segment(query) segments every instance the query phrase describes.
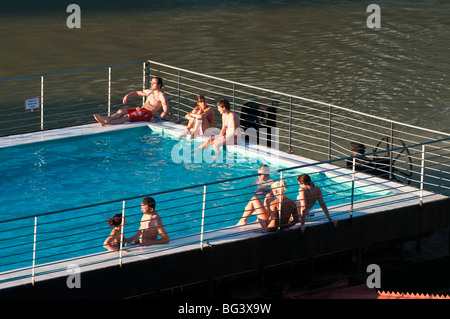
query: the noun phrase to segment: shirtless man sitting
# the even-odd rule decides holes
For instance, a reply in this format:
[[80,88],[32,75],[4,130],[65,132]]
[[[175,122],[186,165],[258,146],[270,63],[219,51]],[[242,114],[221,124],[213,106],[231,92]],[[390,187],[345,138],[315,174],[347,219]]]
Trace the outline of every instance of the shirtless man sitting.
[[[105,117],[98,114],[94,114],[94,118],[99,122],[101,126],[108,124],[114,125],[115,124],[120,124],[128,122],[147,121],[154,123],[166,117],[169,113],[169,109],[168,100],[164,93],[161,90],[163,85],[161,77],[154,77],[151,82],[151,89],[147,89],[140,91],[131,92],[124,96],[123,100],[123,104],[127,103],[129,97],[142,96],[146,96],[146,101],[141,107],[120,109],[113,115]],[[156,117],[157,112],[162,108],[163,110],[160,117]]]
[[[143,213],[141,220],[139,229],[135,235],[125,240],[124,243],[128,244],[136,241],[135,243],[141,246],[146,246],[154,244],[164,244],[169,243],[170,239],[163,225],[162,220],[155,210],[156,205],[155,200],[151,197],[145,197],[141,203],[141,209]],[[161,238],[157,238],[159,234]],[[136,239],[140,240],[137,243]]]
[[217,107],[219,112],[222,116],[222,128],[220,134],[213,136],[200,145],[198,149],[203,149],[212,144],[214,152],[218,157],[219,153],[219,147],[226,145],[240,144],[240,121],[238,116],[233,112],[231,110],[229,101],[222,97],[217,103]]

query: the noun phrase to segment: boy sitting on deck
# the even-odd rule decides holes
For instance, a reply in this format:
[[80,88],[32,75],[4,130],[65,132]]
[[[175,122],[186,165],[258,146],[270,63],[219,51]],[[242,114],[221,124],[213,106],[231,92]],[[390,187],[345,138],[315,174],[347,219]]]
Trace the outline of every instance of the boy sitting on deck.
[[[125,240],[125,244],[132,243],[137,244],[141,246],[146,246],[154,244],[164,244],[169,243],[170,239],[163,225],[162,220],[155,210],[156,204],[155,200],[151,197],[145,197],[141,203],[141,209],[143,213],[141,220],[139,229],[135,235]],[[158,239],[158,233],[162,237]]]

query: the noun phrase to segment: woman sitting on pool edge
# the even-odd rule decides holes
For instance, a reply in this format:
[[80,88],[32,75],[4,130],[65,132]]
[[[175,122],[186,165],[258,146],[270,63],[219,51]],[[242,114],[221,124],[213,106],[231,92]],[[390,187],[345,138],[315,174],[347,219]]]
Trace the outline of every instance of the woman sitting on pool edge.
[[198,149],[203,149],[212,144],[213,144],[213,149],[216,156],[219,156],[219,148],[224,145],[228,145],[237,144],[240,142],[240,121],[237,115],[231,111],[229,101],[222,97],[217,103],[218,110],[222,117],[222,128],[220,134],[213,136],[203,143]]
[[[185,118],[189,120],[188,124],[185,131],[179,136],[180,138],[188,134],[192,140],[196,134],[203,136],[207,129],[213,127],[214,123],[214,113],[211,107],[206,104],[206,98],[202,95],[197,95],[197,106],[191,112],[186,114]],[[192,133],[190,131],[193,127]]]
[[258,168],[258,172],[259,176],[256,180],[252,182],[252,185],[258,185],[257,189],[255,190],[255,194],[250,200],[246,206],[243,214],[241,218],[237,224],[237,226],[245,225],[247,222],[247,218],[254,213],[257,215],[258,219],[263,218],[264,214],[267,214],[270,202],[274,200],[273,194],[271,192],[271,186],[275,181],[269,176],[270,170],[269,166],[263,164]]
[[263,232],[273,232],[286,229],[296,224],[299,220],[298,215],[297,205],[294,200],[288,198],[285,194],[287,188],[285,179],[281,181],[277,181],[271,184],[271,190],[276,199],[271,201],[268,208],[264,207],[260,199],[256,197],[254,202],[255,206],[255,210],[254,211],[257,216]]
[[298,215],[300,216],[301,226],[301,230],[303,234],[305,227],[305,221],[308,214],[311,209],[318,200],[319,204],[329,221],[333,223],[334,226],[337,226],[337,220],[331,219],[326,205],[323,199],[322,193],[319,187],[315,186],[308,174],[302,174],[298,176],[297,180],[300,186],[299,194],[297,198],[298,204]]

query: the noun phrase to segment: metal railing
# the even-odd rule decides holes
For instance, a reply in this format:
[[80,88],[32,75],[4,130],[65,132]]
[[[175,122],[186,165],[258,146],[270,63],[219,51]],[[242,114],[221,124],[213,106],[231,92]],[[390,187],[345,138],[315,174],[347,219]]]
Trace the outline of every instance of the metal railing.
[[[245,102],[253,102],[272,107],[266,111],[264,116],[253,116],[256,123],[264,122],[269,115],[276,117],[275,124],[278,133],[276,137],[280,150],[300,155],[320,161],[345,157],[351,155],[351,142],[363,143],[368,152],[383,150],[391,159],[391,164],[406,175],[410,175],[417,166],[411,166],[412,156],[401,162],[397,158],[403,150],[389,153],[388,149],[450,137],[450,134],[394,121],[333,105],[293,95],[253,86],[191,71],[148,60],[81,70],[0,80],[0,136],[11,135],[85,124],[95,122],[92,113],[108,115],[122,107],[122,97],[130,91],[149,87],[151,77],[160,75],[164,80],[164,91],[170,100],[171,114],[167,120],[179,123],[187,123],[184,117],[195,106],[196,96],[200,94],[205,95],[209,104],[214,105],[217,100],[224,97],[230,100],[233,110],[242,118],[248,115],[242,107]],[[25,111],[25,101],[34,97],[38,98],[39,109]],[[217,110],[215,126],[219,127],[221,123]],[[141,102],[136,99],[130,102],[137,105]],[[414,153],[418,153],[422,150],[410,150]]]
[[[121,105],[123,96],[130,91],[142,88],[146,85],[145,61],[134,62],[80,70],[14,78],[0,80],[0,136],[11,135],[85,124],[93,120],[92,113],[98,113],[111,114],[111,110]],[[28,100],[33,100],[36,107],[26,110]]]
[[[255,174],[218,182],[214,182],[156,193],[90,205],[27,217],[0,221],[0,248],[0,283],[28,276],[34,285],[36,275],[58,273],[68,259],[77,264],[99,264],[116,260],[118,265],[140,255],[150,256],[163,253],[169,253],[181,248],[192,249],[202,249],[206,245],[234,237],[249,235],[255,236],[255,229],[260,229],[259,223],[254,222],[255,216],[248,218],[249,226],[236,226],[242,215],[249,200],[254,194],[255,186],[250,183],[258,176]],[[421,168],[422,174],[416,177],[421,184],[419,189],[400,183],[387,182],[388,170],[377,176],[367,174],[371,169],[364,171],[356,171],[356,156],[281,169],[270,177],[287,181],[287,197],[295,199],[298,194],[297,176],[304,172],[308,172],[314,183],[322,189],[332,219],[352,218],[356,215],[376,211],[381,211],[390,205],[400,206],[421,204],[426,200],[434,200],[443,198],[425,190],[424,177],[437,164],[434,157],[426,159],[423,151],[421,160],[418,164]],[[125,233],[127,237],[139,228],[140,218],[140,201],[147,196],[155,198],[157,204],[156,208],[171,239],[169,244],[150,246],[148,249],[124,252],[121,244],[119,252],[106,252],[102,245],[108,234],[107,218],[119,213],[127,220]],[[307,220],[307,225],[325,222],[326,218],[320,209],[314,209]],[[449,147],[432,150],[435,155],[448,160],[444,163],[447,167],[450,156]],[[349,160],[353,165],[349,168],[326,166],[342,160]],[[449,140],[445,139],[416,145],[424,149]],[[442,186],[442,193],[449,193],[447,184]],[[125,250],[131,247],[126,245]]]
[[[360,211],[385,207],[389,204],[407,204],[412,200],[417,204],[435,195],[429,191],[449,196],[450,192],[449,134],[383,119],[333,105],[222,79],[150,61],[131,63],[77,71],[1,80],[0,93],[1,111],[0,135],[9,135],[83,124],[93,123],[92,113],[110,114],[122,105],[122,96],[132,90],[148,87],[151,76],[162,76],[165,82],[164,91],[169,98],[171,109],[170,121],[183,123],[184,115],[192,109],[197,94],[204,94],[211,105],[224,96],[230,100],[234,111],[242,117],[240,106],[249,101],[276,106],[276,125],[280,150],[316,160],[314,164],[281,170],[282,178],[288,181],[288,197],[296,198],[297,189],[295,179],[299,172],[314,166],[313,181],[319,185],[325,174],[345,177],[345,181],[333,180],[324,184],[327,205],[332,208],[332,218],[351,217]],[[19,219],[2,220],[1,225],[0,269],[6,269],[5,275],[15,279],[23,275],[15,269],[25,267],[33,272],[25,274],[33,279],[37,274],[56,271],[42,268],[62,260],[86,255],[103,257],[90,263],[105,262],[105,253],[102,244],[105,237],[106,219],[113,216],[115,211],[122,212],[127,219],[127,229],[138,228],[140,198],[128,198]],[[198,245],[254,232],[254,228],[244,229],[235,226],[254,190],[241,186],[230,192],[225,199],[217,194],[216,186],[237,181],[254,179],[256,174],[226,181],[206,184],[149,195],[157,198],[158,210],[172,239],[170,244],[151,249],[152,254]],[[397,189],[407,194],[400,199],[397,192],[384,194],[381,203],[376,198],[355,200],[366,187],[365,183],[382,186],[390,180],[396,181]],[[350,142],[360,142],[373,151],[359,156],[351,157]],[[40,112],[24,111],[24,100],[39,96]],[[149,254],[147,250],[143,252],[119,255],[120,262],[137,254]],[[320,222],[324,217],[319,212],[307,222]],[[364,172],[376,175],[382,181],[372,182],[372,175],[359,175]],[[320,168],[324,163],[338,166],[329,170]],[[345,190],[334,189],[334,185],[345,185]],[[369,193],[381,191],[377,188],[369,188]],[[111,252],[107,260],[118,258]],[[14,263],[2,259],[15,257]],[[193,201],[185,205],[187,197]],[[79,227],[73,228],[74,219]],[[216,123],[217,128],[220,124],[220,118]]]

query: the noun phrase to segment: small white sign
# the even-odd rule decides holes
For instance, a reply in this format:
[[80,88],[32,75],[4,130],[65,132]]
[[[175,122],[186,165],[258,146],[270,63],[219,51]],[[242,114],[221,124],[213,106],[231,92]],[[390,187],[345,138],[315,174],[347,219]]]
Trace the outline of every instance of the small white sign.
[[39,109],[40,107],[40,97],[35,97],[31,98],[25,99],[25,109],[26,111],[30,110]]

